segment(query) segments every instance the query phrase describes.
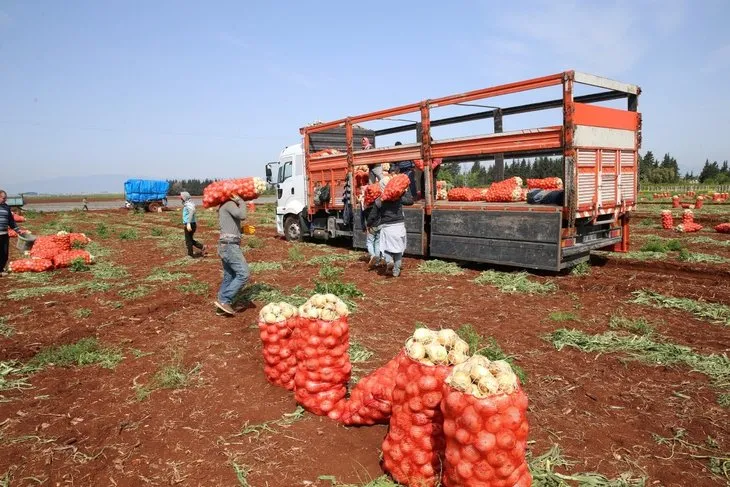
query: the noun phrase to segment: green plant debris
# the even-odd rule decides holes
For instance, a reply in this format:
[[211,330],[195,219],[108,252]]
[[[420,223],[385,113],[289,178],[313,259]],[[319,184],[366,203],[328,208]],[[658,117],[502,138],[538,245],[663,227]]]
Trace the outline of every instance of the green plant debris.
[[351,363],[359,363],[368,361],[374,355],[373,351],[365,347],[357,341],[352,341],[349,348],[349,355]]
[[528,454],[528,466],[533,479],[533,485],[543,487],[571,487],[576,485],[582,487],[646,487],[646,477],[635,477],[632,472],[623,473],[617,479],[610,479],[601,474],[593,472],[565,474],[554,471],[556,467],[562,470],[567,470],[576,465],[563,457],[558,445],[553,445],[549,451],[537,457]]
[[295,245],[290,248],[288,252],[288,259],[293,262],[300,262],[304,260],[304,255],[299,247]]
[[15,329],[8,323],[9,318],[6,316],[2,316],[0,319],[0,336],[7,338],[11,337],[15,333]]
[[83,258],[79,257],[80,258],[73,259],[69,264],[69,270],[72,272],[86,272],[90,270],[90,266],[87,264]]
[[483,285],[489,284],[495,286],[502,292],[509,293],[544,294],[556,291],[557,287],[554,283],[549,281],[542,283],[530,280],[528,272],[504,272],[489,270],[481,273],[474,281],[476,284]]
[[10,291],[7,294],[9,299],[14,300],[22,300],[42,296],[49,294],[65,294],[86,291],[91,293],[96,292],[105,292],[111,288],[109,284],[92,281],[80,282],[82,283],[61,285],[36,287],[30,288],[21,288]]
[[50,282],[56,273],[54,272],[25,272],[19,273],[10,274],[11,278],[19,284],[33,284],[37,285],[42,284],[46,284]]
[[98,279],[108,280],[127,278],[128,274],[127,270],[123,267],[110,262],[99,262],[93,266],[91,270],[94,277]]
[[1,392],[14,390],[16,391],[20,391],[32,388],[31,384],[27,382],[28,375],[34,371],[32,369],[16,361],[0,361],[0,403],[5,402],[5,399]]
[[150,232],[151,235],[155,237],[159,237],[164,235],[164,231],[162,229],[156,228],[152,228]]
[[90,316],[91,316],[92,312],[90,309],[86,308],[80,308],[76,310],[75,309],[74,315],[78,318],[86,318]]
[[186,294],[191,294],[204,295],[208,294],[209,290],[209,286],[206,282],[195,281],[197,282],[184,283],[177,287],[182,292]]
[[143,285],[138,285],[131,288],[122,289],[117,292],[122,297],[129,300],[136,299],[146,296],[152,291],[152,287]]
[[247,479],[252,470],[250,466],[244,464],[240,464],[235,460],[230,460],[230,463],[233,469],[240,487],[251,487]]
[[666,253],[670,251],[680,251],[683,247],[680,241],[676,239],[666,239],[654,236],[650,236],[645,244],[640,249],[641,252],[649,252]]
[[464,274],[464,270],[457,264],[452,262],[447,262],[435,259],[433,260],[427,260],[420,263],[418,267],[418,272],[423,273],[447,275],[451,276]]
[[722,264],[730,262],[730,259],[724,258],[724,257],[712,254],[698,253],[690,252],[683,249],[678,256],[678,260],[685,262],[692,263],[699,263]]
[[578,317],[575,313],[571,312],[561,311],[557,311],[549,313],[549,319],[553,321],[559,322],[570,321],[579,321]]
[[90,254],[96,258],[105,257],[110,255],[111,251],[109,248],[101,246],[98,242],[93,241],[86,245],[86,249]]
[[348,282],[343,282],[341,279],[344,274],[344,269],[328,264],[324,264],[319,271],[319,276],[321,279],[315,280],[315,285],[314,292],[322,294],[334,294],[344,301],[352,312],[356,309],[357,305],[351,298],[355,298],[365,296],[354,283]]
[[109,307],[113,309],[119,309],[123,307],[123,303],[119,301],[98,300],[100,305]]
[[654,334],[654,327],[648,323],[646,319],[642,317],[633,319],[618,315],[614,315],[610,317],[609,326],[612,329],[622,329],[638,335],[650,335]]
[[184,248],[184,236],[177,232],[171,232],[158,237],[157,236],[149,237],[156,240],[156,243],[158,247],[164,250],[169,250],[179,248]]
[[187,369],[183,366],[180,352],[173,352],[171,362],[164,365],[157,371],[148,384],[143,386],[138,384],[135,385],[135,391],[137,400],[142,401],[147,399],[153,391],[160,389],[180,389],[185,388],[200,380],[200,375],[202,368],[202,364],[196,363],[192,368]]
[[585,276],[590,275],[591,269],[591,264],[587,261],[583,261],[574,266],[571,270],[571,275],[576,276]]
[[667,296],[648,290],[640,290],[633,293],[635,298],[629,302],[633,303],[652,306],[658,308],[665,308],[676,309],[688,312],[702,319],[707,319],[713,322],[730,326],[730,306],[717,303],[712,303],[696,300],[689,298],[680,298]]
[[170,282],[177,281],[183,279],[187,279],[191,277],[191,275],[187,273],[177,272],[171,272],[164,269],[155,269],[149,276],[145,278],[146,281],[151,282]]
[[704,236],[699,236],[697,237],[693,237],[687,240],[691,243],[700,244],[716,245],[719,246],[730,247],[730,240],[720,240],[714,239],[710,237]]
[[349,253],[333,253],[312,257],[307,263],[310,265],[324,265],[331,264],[335,262],[346,262],[350,261],[357,260],[359,256],[357,252],[351,252]]
[[122,240],[135,240],[139,239],[137,231],[135,229],[129,228],[130,229],[125,229],[120,232],[119,235],[119,239]]
[[180,258],[166,263],[164,267],[183,267],[188,266],[194,264],[199,261],[194,258],[187,256],[185,256]]
[[246,242],[245,247],[252,249],[257,249],[262,248],[265,244],[264,240],[261,238],[255,236],[251,236],[246,239]]
[[657,260],[662,260],[667,258],[667,254],[663,252],[644,252],[640,251],[618,252],[595,251],[596,254],[608,258],[629,259],[642,261]]
[[130,349],[130,353],[136,358],[140,358],[155,354],[152,352],[143,352],[142,350],[136,349],[132,348],[134,349]]
[[240,432],[233,437],[252,435],[256,438],[258,438],[265,432],[273,433],[274,431],[273,426],[286,427],[305,418],[306,416],[306,412],[302,406],[297,406],[295,410],[291,413],[284,413],[281,418],[264,422],[263,423],[251,424],[247,421],[243,426]]
[[692,348],[668,342],[659,337],[652,337],[645,335],[627,335],[611,331],[601,334],[593,335],[577,330],[560,329],[548,335],[547,339],[559,350],[569,346],[588,353],[594,352],[601,353],[626,353],[632,358],[649,364],[666,366],[677,365],[684,365],[695,371],[706,375],[723,394],[730,390],[730,360],[726,355],[712,354],[707,355],[695,352]]
[[96,339],[92,337],[82,339],[75,343],[51,347],[44,349],[39,352],[28,362],[28,366],[34,369],[38,369],[52,365],[63,367],[67,367],[75,365],[80,366],[97,364],[105,368],[113,369],[123,358],[121,351],[111,348],[105,348],[101,346]]
[[330,482],[332,487],[403,487],[402,485],[396,483],[386,475],[377,478],[369,481],[365,484],[358,485],[354,484],[345,484],[338,482],[335,476],[331,475],[320,475],[317,480]]
[[298,294],[297,289],[292,295],[286,295],[272,285],[265,283],[256,283],[245,287],[236,297],[233,302],[234,305],[245,302],[257,301],[266,303],[283,301],[296,306],[300,306],[306,302],[308,298]]
[[506,354],[501,348],[494,338],[490,337],[486,339],[477,332],[471,324],[462,324],[456,331],[459,337],[469,345],[469,355],[482,355],[493,361],[500,360],[505,360],[510,364],[513,370],[523,384],[527,382],[527,374],[519,365],[515,364],[514,357]]
[[272,271],[282,270],[282,264],[279,262],[249,262],[249,268],[252,273],[260,273]]
[[651,435],[658,445],[670,446],[672,458],[676,454],[685,455],[698,460],[706,460],[710,471],[715,475],[724,479],[730,486],[730,452],[721,452],[717,443],[713,438],[709,437],[705,440],[705,445],[696,444],[691,442],[687,439],[687,431],[682,428],[672,428],[673,432],[673,436],[669,437],[664,437],[655,433]]

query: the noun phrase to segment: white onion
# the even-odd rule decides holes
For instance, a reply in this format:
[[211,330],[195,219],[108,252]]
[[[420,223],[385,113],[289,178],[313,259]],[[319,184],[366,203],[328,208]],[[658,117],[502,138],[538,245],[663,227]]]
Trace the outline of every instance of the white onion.
[[511,367],[509,363],[504,360],[498,360],[490,363],[489,365],[489,369],[492,374],[496,376],[500,374],[512,374],[513,372]]
[[264,321],[266,321],[268,323],[275,323],[277,320],[277,316],[274,314],[270,312],[264,316]]
[[342,316],[346,316],[349,315],[349,310],[346,304],[340,300],[336,303],[335,309],[338,315]]
[[453,345],[453,350],[460,352],[465,355],[468,355],[469,351],[469,347],[468,343],[459,338],[457,338],[457,339]]
[[335,294],[329,293],[330,294],[326,294],[325,297],[326,301],[333,304],[338,302],[340,300],[339,299]]
[[509,394],[515,391],[517,387],[517,380],[516,375],[510,372],[509,374],[501,374],[496,377],[498,384],[499,389],[505,393]]
[[455,350],[451,350],[448,355],[449,362],[453,365],[456,365],[461,364],[467,361],[468,357],[462,353],[459,352]]
[[471,379],[467,373],[463,371],[454,371],[450,378],[450,384],[456,388],[464,391],[468,391],[472,384]]
[[477,385],[482,393],[489,394],[493,394],[499,391],[500,387],[499,383],[495,377],[491,375],[491,373],[487,372],[487,375],[482,376],[479,380]]
[[470,370],[470,374],[471,378],[475,381],[479,381],[483,377],[488,375],[491,376],[488,368],[478,363],[474,365],[473,364]]
[[449,329],[443,329],[438,331],[437,335],[437,339],[440,344],[448,347],[452,347],[458,338],[458,335],[453,330]]
[[432,343],[426,346],[426,351],[430,359],[435,363],[442,363],[448,361],[448,355],[447,351],[445,347],[436,343]]
[[420,360],[424,359],[426,352],[424,346],[420,343],[416,341],[409,341],[406,345],[406,350],[410,358],[416,360]]
[[414,331],[413,338],[417,341],[423,343],[429,342],[433,339],[434,333],[433,331],[426,328],[418,328]]

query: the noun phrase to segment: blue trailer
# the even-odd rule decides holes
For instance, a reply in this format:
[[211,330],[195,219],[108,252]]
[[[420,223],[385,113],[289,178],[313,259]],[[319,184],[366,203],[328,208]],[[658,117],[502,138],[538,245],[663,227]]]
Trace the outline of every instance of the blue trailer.
[[125,191],[125,199],[128,206],[135,209],[154,212],[158,211],[163,207],[167,206],[167,196],[169,188],[169,182],[161,180],[153,180],[131,179],[126,181],[124,185]]

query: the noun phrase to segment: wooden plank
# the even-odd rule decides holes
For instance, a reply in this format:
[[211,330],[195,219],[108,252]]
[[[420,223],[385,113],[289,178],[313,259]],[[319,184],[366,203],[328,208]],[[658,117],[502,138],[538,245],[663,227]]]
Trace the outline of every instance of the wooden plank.
[[561,217],[560,213],[546,213],[510,211],[492,211],[488,212],[449,210],[437,209],[432,212],[431,231],[432,235],[449,236],[470,237],[481,239],[510,240],[520,242],[543,242],[555,245],[560,241]]

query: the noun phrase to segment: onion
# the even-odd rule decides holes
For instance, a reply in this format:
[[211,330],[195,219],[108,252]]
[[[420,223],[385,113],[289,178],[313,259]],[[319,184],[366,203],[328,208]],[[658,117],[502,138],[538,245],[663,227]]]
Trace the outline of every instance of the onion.
[[423,343],[427,343],[433,339],[434,333],[433,331],[426,328],[419,328],[414,331],[413,338],[417,341]]
[[330,294],[326,294],[325,297],[326,301],[333,304],[338,302],[340,300],[339,299],[335,294],[329,293]]
[[415,341],[409,340],[406,345],[406,350],[409,356],[410,357],[415,360],[423,360],[426,354],[426,350],[422,343]]
[[459,338],[457,338],[457,339],[453,346],[453,350],[460,352],[465,355],[469,355],[469,347],[468,343],[463,340]]
[[491,376],[491,374],[486,366],[477,363],[471,367],[470,372],[471,377],[475,382],[480,380],[483,376]]
[[264,317],[264,321],[267,323],[275,323],[277,320],[277,316],[274,314],[270,312],[268,312]]
[[511,372],[508,374],[504,373],[496,376],[496,380],[498,384],[499,389],[503,392],[509,394],[513,392],[517,389],[517,380],[516,375]]
[[446,347],[452,347],[455,343],[458,338],[457,334],[451,329],[443,329],[438,331],[437,336],[437,341],[442,345]]
[[464,391],[468,391],[472,384],[470,376],[464,371],[454,371],[450,378],[450,384],[456,388]]
[[490,371],[493,375],[497,376],[501,374],[512,374],[513,372],[511,367],[509,363],[504,360],[498,360],[490,363],[488,367]]
[[325,297],[326,296],[324,296],[320,294],[314,294],[310,299],[311,304],[315,306],[320,308],[325,306],[327,301]]
[[468,359],[468,357],[462,353],[455,350],[451,350],[448,355],[448,359],[451,364],[453,365],[457,365],[466,362]]
[[484,394],[493,394],[499,391],[501,385],[493,375],[487,371],[486,375],[480,377],[477,384],[480,391]]
[[348,316],[349,314],[349,310],[346,304],[340,300],[336,303],[336,305],[335,309],[338,315],[343,316]]
[[448,355],[447,351],[445,347],[436,343],[431,343],[426,347],[426,351],[429,357],[433,362],[438,363],[442,363],[448,361]]

